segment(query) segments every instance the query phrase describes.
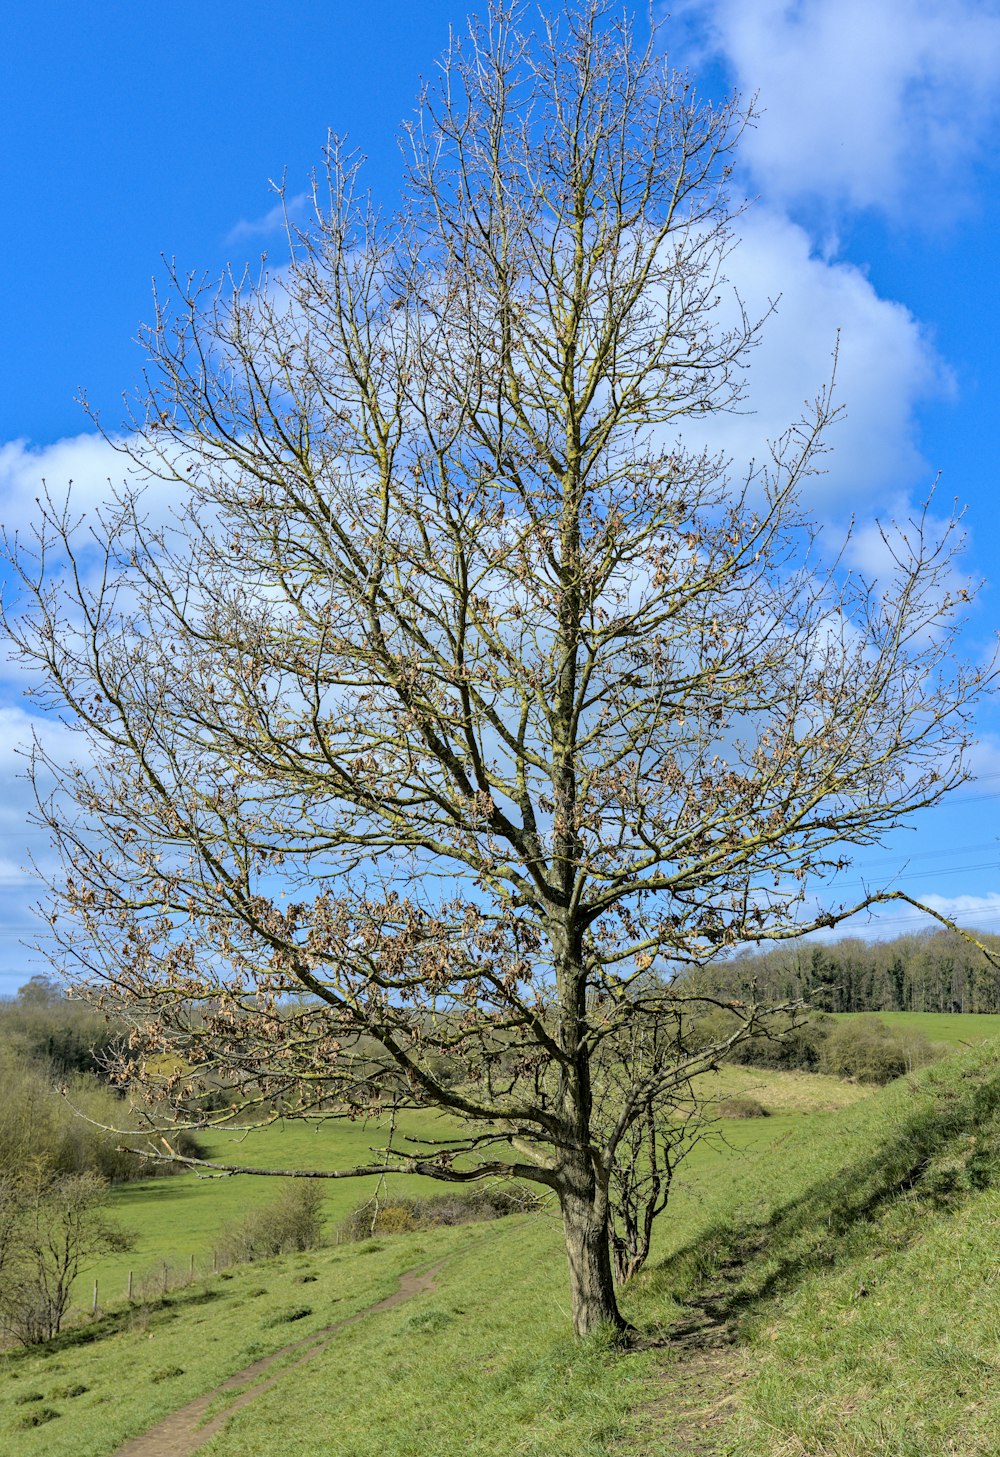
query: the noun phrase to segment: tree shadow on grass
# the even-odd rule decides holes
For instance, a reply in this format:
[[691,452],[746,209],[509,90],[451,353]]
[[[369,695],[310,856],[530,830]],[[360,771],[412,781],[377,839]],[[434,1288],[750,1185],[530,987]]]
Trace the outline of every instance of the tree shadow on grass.
[[212,1288],[191,1288],[122,1306],[82,1325],[70,1327],[49,1340],[28,1346],[13,1348],[3,1354],[8,1361],[48,1356],[94,1343],[108,1337],[133,1330],[138,1322],[167,1313],[168,1317],[184,1314],[188,1310],[230,1297],[230,1292]]
[[910,1084],[919,1103],[907,1117],[887,1125],[875,1144],[847,1161],[837,1172],[774,1207],[765,1219],[735,1218],[713,1226],[650,1272],[648,1289],[670,1295],[691,1312],[670,1333],[671,1343],[698,1344],[712,1331],[716,1340],[731,1339],[740,1320],[806,1279],[815,1269],[830,1269],[878,1248],[882,1236],[878,1222],[899,1200],[906,1199],[915,1217],[893,1223],[892,1248],[919,1232],[921,1212],[956,1204],[973,1191],[1000,1182],[1000,1067],[995,1056],[979,1056],[966,1068],[942,1070]]

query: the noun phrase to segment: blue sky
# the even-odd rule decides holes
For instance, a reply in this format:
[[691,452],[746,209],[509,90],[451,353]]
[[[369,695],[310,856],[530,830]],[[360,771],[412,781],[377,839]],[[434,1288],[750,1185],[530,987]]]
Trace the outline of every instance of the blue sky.
[[[906,512],[941,472],[940,500],[968,505],[968,572],[988,582],[971,615],[963,646],[971,659],[988,655],[1000,617],[997,448],[1000,216],[1000,0],[675,0],[661,40],[714,93],[733,85],[759,97],[760,119],[744,145],[740,184],[754,200],[730,274],[753,306],[781,299],[751,376],[752,415],[721,423],[717,439],[736,453],[787,425],[826,378],[837,331],[841,330],[840,394],[847,416],[835,433],[829,473],[812,489],[814,511],[833,530],[856,517],[856,563],[877,571],[872,519]],[[209,275],[281,248],[268,181],[286,175],[292,196],[304,189],[330,127],[347,135],[369,157],[369,185],[391,207],[398,183],[397,125],[412,109],[417,85],[475,1],[250,3],[81,6],[49,0],[7,8],[0,55],[6,220],[0,232],[0,519],[13,528],[30,521],[42,477],[58,492],[71,478],[81,500],[99,499],[117,468],[74,398],[83,389],[112,430],[142,361],[134,340],[164,254]],[[986,705],[974,762],[980,780],[928,815],[916,831],[866,855],[871,870],[910,863],[898,883],[966,922],[1000,931],[1000,719]],[[39,967],[20,943],[30,932],[35,886],[23,871],[32,837],[14,749],[31,727],[16,671],[8,666],[0,679],[0,993],[11,991]],[[865,934],[914,929],[910,914],[889,916]]]

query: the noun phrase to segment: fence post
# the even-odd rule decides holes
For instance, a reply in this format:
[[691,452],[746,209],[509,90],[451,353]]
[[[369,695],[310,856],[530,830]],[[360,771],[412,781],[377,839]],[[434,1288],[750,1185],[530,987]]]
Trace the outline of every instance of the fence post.
[[96,1318],[98,1307],[98,1281],[96,1278],[94,1281],[93,1293],[92,1314]]
[[133,1298],[133,1271],[130,1269],[128,1273],[127,1292],[127,1299],[130,1303]]

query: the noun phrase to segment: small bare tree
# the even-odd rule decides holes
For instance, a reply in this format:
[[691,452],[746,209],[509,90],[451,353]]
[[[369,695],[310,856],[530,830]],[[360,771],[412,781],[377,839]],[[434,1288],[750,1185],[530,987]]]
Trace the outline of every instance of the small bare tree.
[[[576,1331],[620,1324],[609,1243],[612,1191],[633,1141],[658,1136],[654,1112],[725,1048],[678,1041],[672,1056],[614,1065],[614,1052],[688,1012],[665,971],[834,924],[891,891],[815,903],[809,889],[962,780],[967,718],[980,678],[952,662],[954,523],[937,536],[924,515],[889,538],[895,566],[875,588],[820,555],[799,499],[832,413],[827,393],[745,479],[678,439],[679,427],[734,405],[756,328],[738,307],[719,313],[733,218],[727,180],[745,115],[703,102],[599,0],[586,0],[532,37],[503,3],[451,48],[406,134],[407,182],[402,210],[385,219],[361,192],[359,163],[332,141],[309,228],[292,230],[288,270],[215,289],[176,274],[148,335],[148,380],[123,449],[176,508],[167,528],[148,525],[138,489],[79,531],[67,510],[47,508],[37,544],[9,543],[23,594],[6,618],[25,660],[41,671],[39,698],[80,729],[85,751],[70,765],[35,747],[41,813],[64,859],[50,920],[67,969],[125,1002],[135,1024],[121,1075],[195,1118],[202,1094],[219,1117],[338,1116],[433,1104],[466,1124],[424,1147],[392,1135],[373,1165],[458,1181],[510,1174],[549,1186],[561,1203]],[[765,1015],[749,1003],[736,1008],[742,1037]]]
[[58,1334],[69,1310],[73,1286],[80,1272],[102,1254],[131,1248],[133,1237],[108,1215],[103,1207],[107,1191],[107,1183],[92,1173],[53,1177],[38,1169],[4,1177],[0,1187],[0,1328],[24,1345],[47,1340]]
[[[696,1075],[706,1069],[705,1049],[713,1062],[746,1038],[747,1019],[737,1012],[728,1041],[725,1035],[705,1035],[705,1013],[712,1010],[711,996],[682,997],[678,992],[666,999],[658,986],[640,984],[633,992],[634,1001],[649,997],[648,1010],[640,1006],[632,1020],[621,1019],[618,1029],[602,1046],[595,1061],[592,1124],[595,1143],[615,1149],[609,1176],[609,1235],[615,1283],[623,1286],[643,1267],[650,1253],[654,1223],[667,1207],[676,1170],[684,1158],[718,1127],[713,1106]],[[771,1008],[761,1024],[766,1025],[777,1009]]]

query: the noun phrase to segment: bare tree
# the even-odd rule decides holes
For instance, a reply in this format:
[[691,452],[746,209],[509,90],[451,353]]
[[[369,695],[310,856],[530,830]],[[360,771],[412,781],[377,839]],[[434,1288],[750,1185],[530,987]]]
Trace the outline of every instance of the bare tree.
[[[936,536],[926,515],[887,535],[895,566],[875,588],[821,555],[799,499],[833,410],[827,392],[745,478],[679,440],[680,426],[734,406],[756,327],[736,305],[720,312],[733,219],[728,176],[745,114],[705,103],[598,0],[529,35],[503,3],[451,47],[406,134],[407,179],[401,211],[384,219],[361,190],[359,162],[331,141],[309,228],[291,228],[288,270],[213,287],[176,273],[147,336],[148,376],[124,447],[157,493],[128,492],[82,531],[67,509],[47,508],[38,544],[10,543],[22,590],[7,625],[42,679],[37,698],[80,729],[84,749],[75,765],[35,748],[41,814],[64,858],[50,920],[67,969],[127,1003],[135,1025],[121,1075],[195,1118],[202,1094],[220,1117],[340,1116],[433,1104],[466,1124],[426,1146],[391,1136],[372,1165],[458,1181],[509,1174],[547,1184],[561,1203],[576,1331],[620,1324],[608,1242],[613,1177],[650,1115],[725,1049],[685,1040],[614,1082],[615,1115],[594,1117],[612,1050],[691,1011],[668,971],[835,923],[892,891],[815,902],[810,888],[965,778],[962,755],[978,675],[952,663],[954,522]],[[165,496],[175,512],[165,528],[143,515]],[[743,1004],[738,1036],[754,1031],[765,1012]]]
[[134,1237],[103,1211],[108,1185],[92,1172],[52,1178],[40,1167],[5,1176],[0,1186],[0,1325],[6,1333],[26,1345],[47,1340],[58,1334],[69,1310],[73,1286],[80,1272],[100,1254],[131,1249]]
[[[650,995],[650,1005],[630,1020],[619,1018],[617,1029],[600,1048],[594,1060],[593,1077],[592,1142],[613,1149],[608,1186],[610,1247],[615,1281],[623,1286],[643,1267],[650,1253],[654,1222],[667,1208],[675,1173],[683,1159],[705,1138],[719,1129],[714,1106],[697,1077],[707,1064],[692,1054],[705,1047],[713,1062],[730,1050],[716,1027],[707,1037],[705,1013],[713,1010],[710,996],[686,999],[676,993],[667,999],[655,984],[633,992],[633,998]],[[748,1019],[738,1011],[732,1024],[731,1047],[745,1040]],[[731,1008],[732,1001],[714,1003]],[[768,1025],[773,1008],[761,1024]]]

